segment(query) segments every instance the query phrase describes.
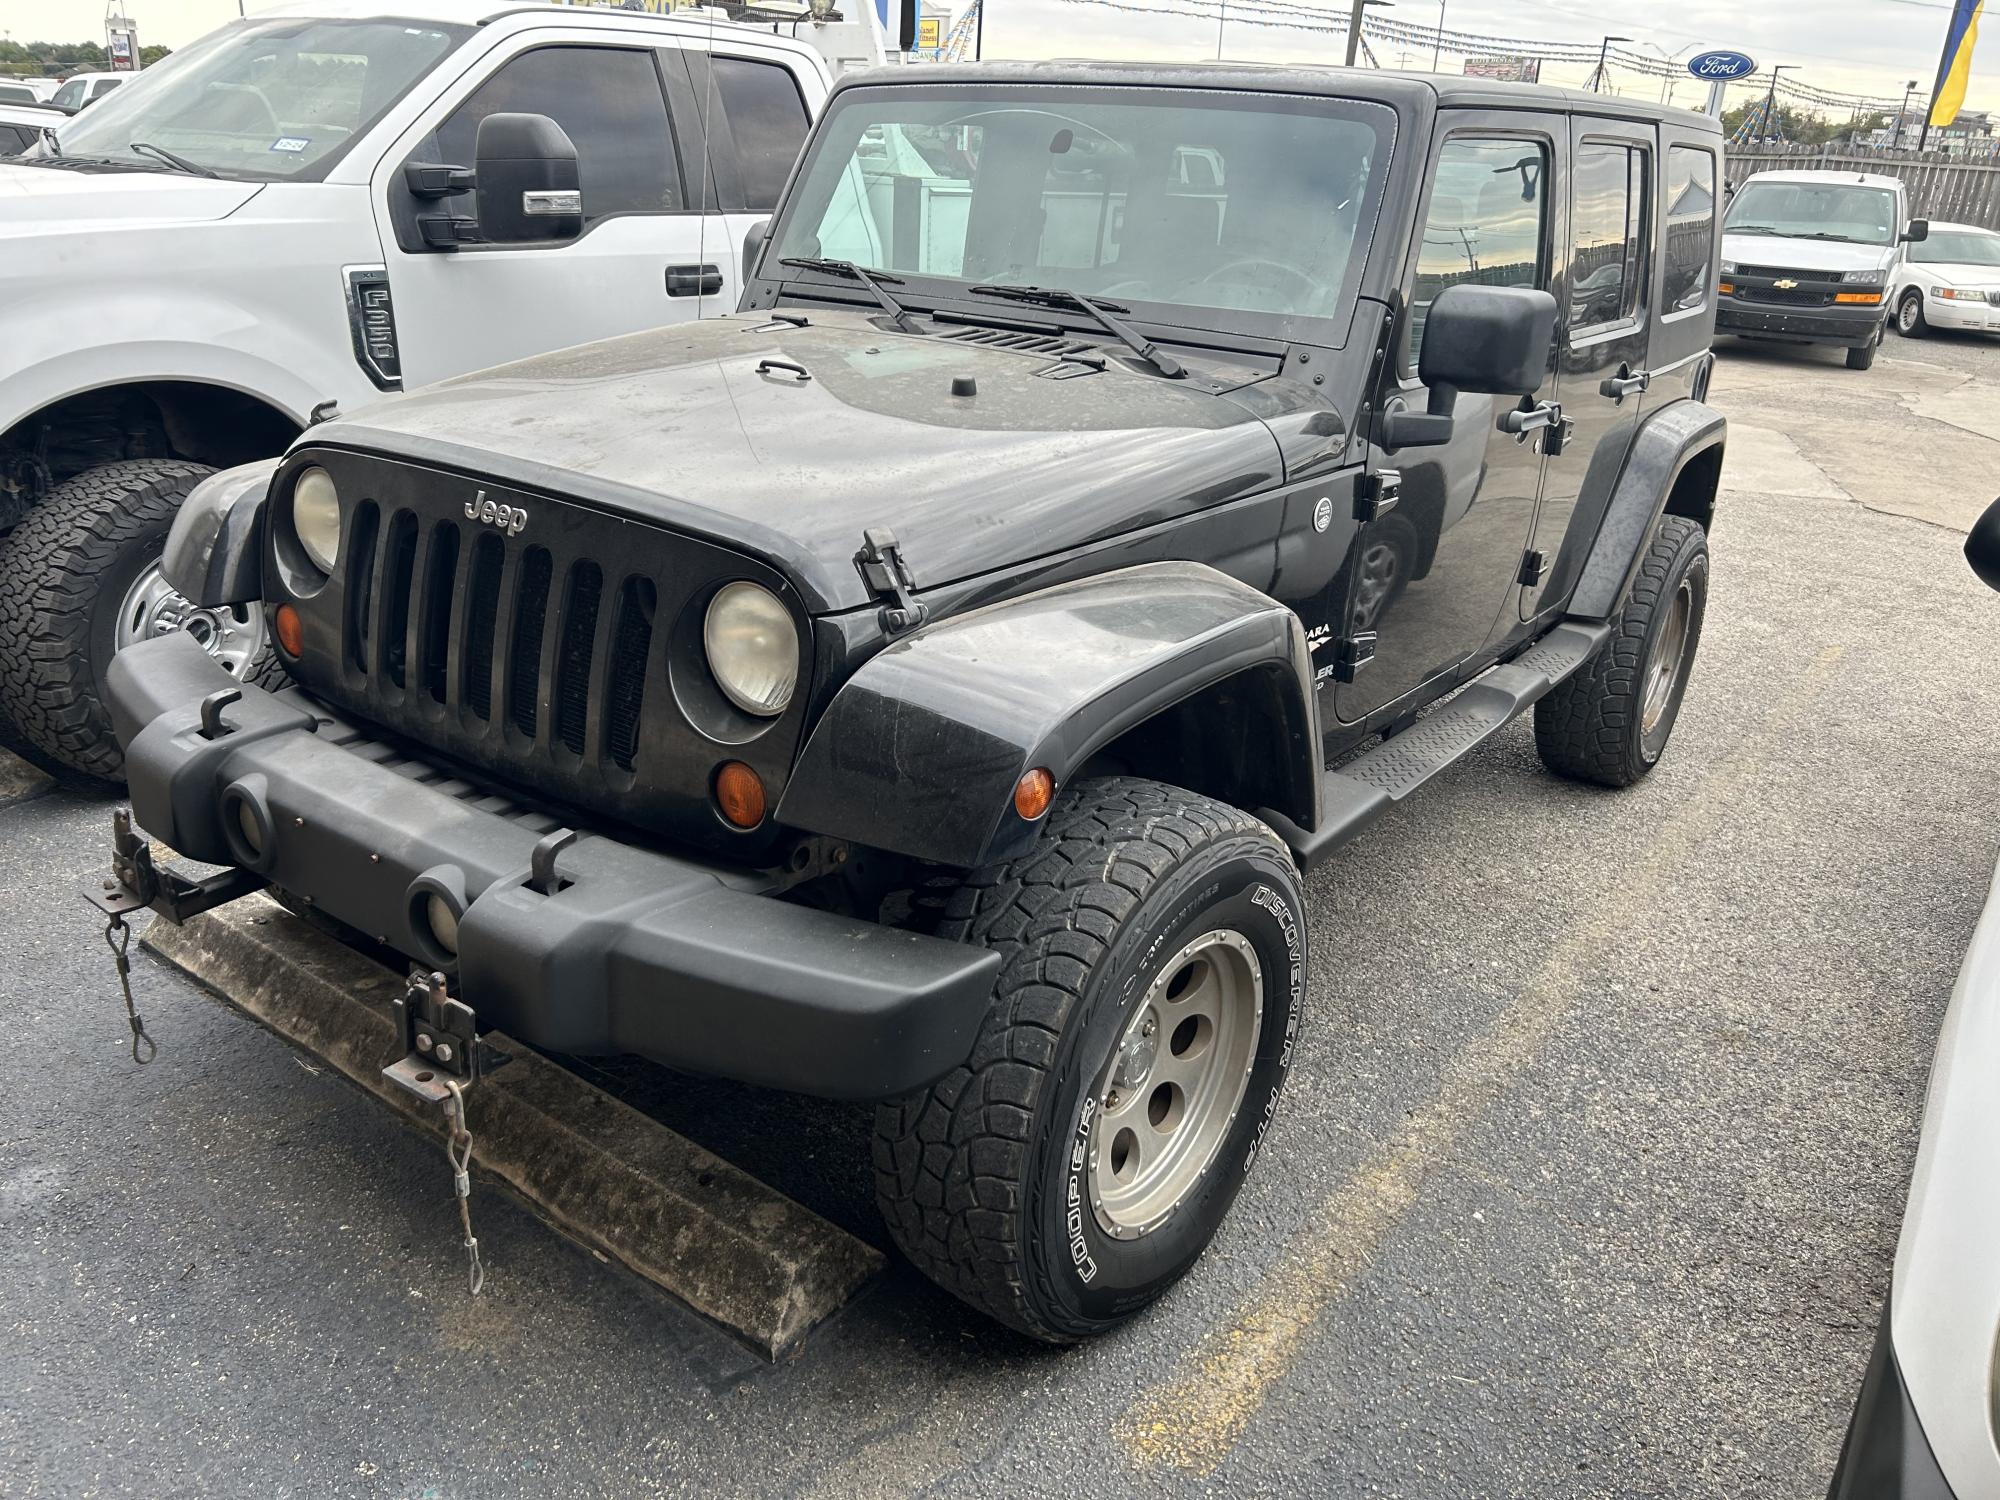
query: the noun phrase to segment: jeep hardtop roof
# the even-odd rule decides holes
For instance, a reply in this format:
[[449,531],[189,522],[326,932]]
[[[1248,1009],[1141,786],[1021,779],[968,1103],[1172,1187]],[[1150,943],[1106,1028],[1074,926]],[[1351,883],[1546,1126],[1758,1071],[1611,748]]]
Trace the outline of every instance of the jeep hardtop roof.
[[894,81],[908,84],[965,83],[1100,85],[1234,89],[1376,100],[1406,107],[1466,107],[1549,111],[1671,123],[1678,127],[1720,136],[1720,122],[1706,114],[1622,97],[1544,85],[1517,84],[1464,76],[1364,69],[1333,65],[1234,62],[1137,62],[1069,59],[1043,62],[994,62],[928,65],[913,72],[900,67],[873,69],[846,76],[836,90]]

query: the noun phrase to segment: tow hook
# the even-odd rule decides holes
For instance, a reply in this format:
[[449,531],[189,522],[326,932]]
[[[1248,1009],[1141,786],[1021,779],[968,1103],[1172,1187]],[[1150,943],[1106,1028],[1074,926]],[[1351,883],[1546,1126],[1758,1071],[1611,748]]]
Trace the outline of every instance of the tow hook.
[[447,1130],[446,1148],[460,1213],[470,1294],[477,1295],[483,1286],[484,1270],[470,1218],[470,1166],[474,1144],[465,1107],[465,1091],[510,1057],[479,1038],[475,1013],[469,1005],[450,995],[445,974],[412,969],[403,995],[391,1003],[401,1055],[382,1070],[384,1078],[424,1102],[440,1106]]
[[141,1066],[157,1057],[157,1044],[146,1031],[132,995],[127,951],[132,933],[124,918],[134,911],[149,907],[174,924],[261,889],[268,882],[261,876],[238,867],[196,881],[155,866],[149,844],[134,828],[128,807],[114,811],[111,874],[83,893],[107,918],[105,940],[112,953],[132,1036],[132,1059]]

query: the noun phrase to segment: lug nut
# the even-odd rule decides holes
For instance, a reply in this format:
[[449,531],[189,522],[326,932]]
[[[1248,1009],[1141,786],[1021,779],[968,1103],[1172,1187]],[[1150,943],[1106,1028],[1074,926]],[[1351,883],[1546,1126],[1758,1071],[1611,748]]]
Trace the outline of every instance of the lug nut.
[[1110,1089],[1105,1098],[1104,1105],[1107,1110],[1115,1110],[1118,1106],[1120,1096],[1117,1088]]
[[1141,1033],[1143,1037],[1150,1038],[1155,1035],[1157,1028],[1157,1019],[1150,1014],[1142,1024]]

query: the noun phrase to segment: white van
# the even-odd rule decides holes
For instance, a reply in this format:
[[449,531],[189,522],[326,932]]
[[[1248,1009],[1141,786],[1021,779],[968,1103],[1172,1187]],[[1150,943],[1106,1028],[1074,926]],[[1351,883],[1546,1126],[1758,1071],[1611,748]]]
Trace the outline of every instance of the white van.
[[[52,114],[56,140],[0,164],[0,529],[0,710],[33,749],[76,770],[113,778],[123,765],[99,694],[105,665],[123,643],[186,628],[239,673],[262,660],[264,621],[252,611],[196,611],[159,579],[158,558],[180,498],[211,470],[278,454],[317,414],[550,349],[736,309],[745,234],[772,207],[837,70],[883,58],[878,23],[789,21],[781,32],[716,17],[470,0],[305,0],[238,20],[170,56],[72,118]],[[525,221],[514,204],[504,231],[481,224],[481,123],[500,114],[554,122],[538,139],[572,147],[581,205]]]

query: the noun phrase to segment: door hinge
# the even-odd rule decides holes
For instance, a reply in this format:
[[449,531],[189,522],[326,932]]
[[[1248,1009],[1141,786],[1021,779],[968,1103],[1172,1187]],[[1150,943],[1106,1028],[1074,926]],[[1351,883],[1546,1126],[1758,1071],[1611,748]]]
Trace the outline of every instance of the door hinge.
[[864,543],[854,560],[866,586],[878,597],[887,601],[880,613],[881,622],[887,634],[896,635],[916,628],[928,618],[928,608],[915,596],[912,576],[893,532],[885,528],[864,529]]
[[1335,643],[1332,674],[1338,683],[1352,683],[1360,670],[1374,658],[1378,632],[1366,631],[1343,637]]
[[1545,551],[1530,549],[1524,552],[1518,572],[1517,581],[1522,587],[1537,587],[1547,575],[1549,567],[1549,558]]
[[1364,525],[1371,523],[1394,509],[1400,498],[1400,470],[1385,469],[1361,476],[1357,479],[1353,519]]

